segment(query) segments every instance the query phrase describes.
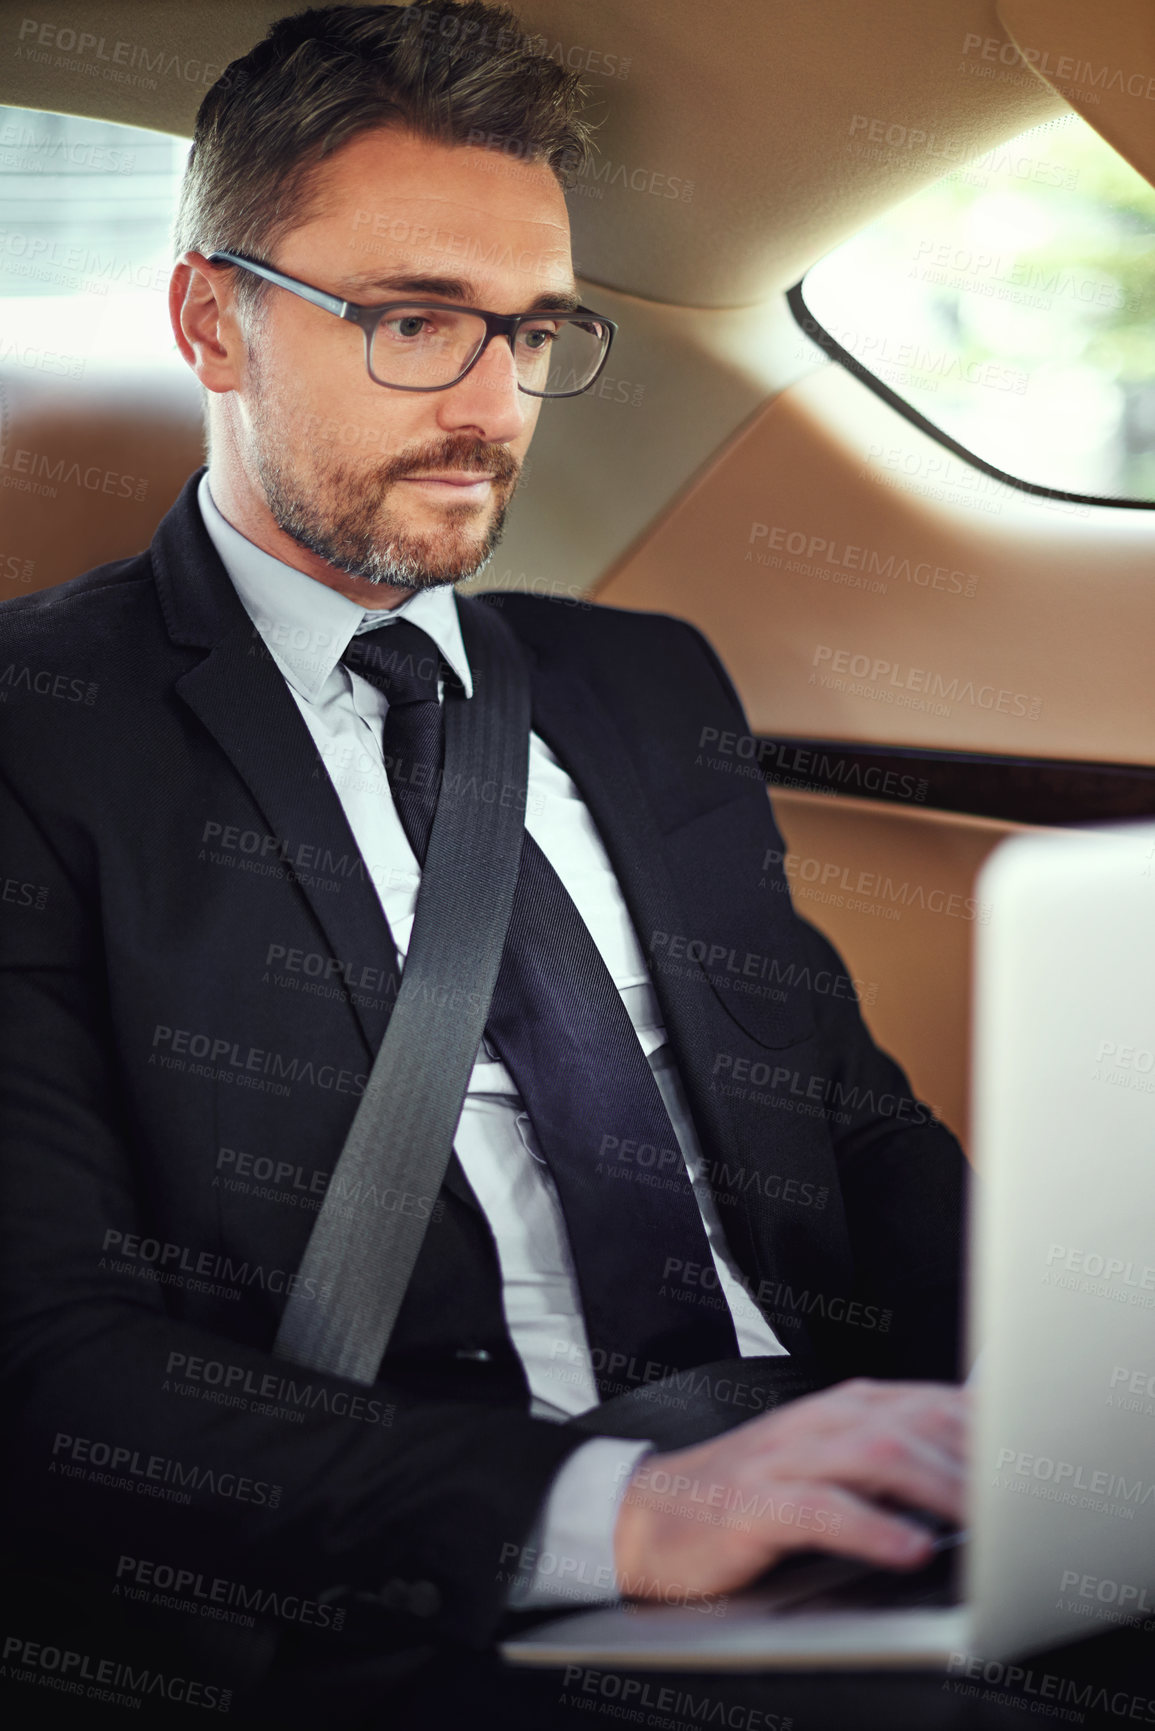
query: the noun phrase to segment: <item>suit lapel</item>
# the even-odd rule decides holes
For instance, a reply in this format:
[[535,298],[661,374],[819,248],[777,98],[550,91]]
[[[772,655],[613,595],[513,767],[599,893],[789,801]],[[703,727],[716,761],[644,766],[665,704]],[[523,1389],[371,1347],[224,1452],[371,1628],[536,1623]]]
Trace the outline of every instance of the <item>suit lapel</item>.
[[175,680],[175,692],[209,730],[256,802],[267,824],[269,859],[278,860],[306,903],[337,960],[366,957],[390,983],[383,993],[350,995],[350,1001],[371,1058],[382,1041],[398,980],[395,947],[388,923],[332,782],[289,687],[244,608],[205,529],[196,498],[200,472],[195,473],[160,526],[150,551],[166,628],[174,642],[207,648],[207,655]]
[[329,775],[287,684],[247,615],[200,662],[177,680],[175,690],[210,731],[249,790],[267,823],[269,858],[282,860],[282,868],[307,902],[334,956],[343,963],[365,954],[389,982],[383,993],[351,993],[352,1006],[371,1057],[382,1042],[398,980],[393,940],[381,904]]

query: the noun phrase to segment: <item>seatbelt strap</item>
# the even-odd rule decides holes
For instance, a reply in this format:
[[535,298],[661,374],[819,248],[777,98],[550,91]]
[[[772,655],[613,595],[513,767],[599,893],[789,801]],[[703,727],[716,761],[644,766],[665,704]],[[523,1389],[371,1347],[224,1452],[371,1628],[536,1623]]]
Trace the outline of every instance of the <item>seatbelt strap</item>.
[[[476,604],[460,609],[462,631],[474,678],[472,698],[447,678],[444,693],[445,746],[443,777],[397,1000],[304,1253],[274,1344],[273,1353],[301,1365],[364,1383],[375,1381],[450,1159],[459,1116],[487,1017],[508,929],[522,844],[529,764],[530,684],[523,653],[511,631],[489,606]],[[349,1206],[342,1198],[366,1195],[375,1185],[429,1201],[423,1213]]]

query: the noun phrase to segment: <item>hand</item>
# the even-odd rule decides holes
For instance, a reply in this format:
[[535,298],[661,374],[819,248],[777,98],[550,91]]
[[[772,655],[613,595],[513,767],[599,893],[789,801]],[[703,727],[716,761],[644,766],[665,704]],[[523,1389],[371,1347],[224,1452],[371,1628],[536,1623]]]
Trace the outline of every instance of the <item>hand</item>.
[[615,1529],[615,1566],[626,1597],[659,1598],[671,1591],[693,1595],[724,1593],[746,1585],[792,1551],[818,1549],[894,1568],[915,1568],[928,1562],[934,1540],[926,1528],[880,1506],[883,1498],[962,1523],[966,1488],[965,1445],[969,1391],[942,1383],[887,1383],[857,1379],[797,1400],[692,1449],[644,1456],[622,1501]]

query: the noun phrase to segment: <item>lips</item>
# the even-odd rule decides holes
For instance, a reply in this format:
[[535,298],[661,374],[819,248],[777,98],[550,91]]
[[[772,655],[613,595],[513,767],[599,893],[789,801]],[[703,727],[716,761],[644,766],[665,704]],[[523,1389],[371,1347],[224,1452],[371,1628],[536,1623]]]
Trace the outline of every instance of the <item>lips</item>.
[[402,478],[414,481],[430,481],[453,486],[471,486],[482,482],[493,481],[495,477],[489,472],[455,472],[446,474],[412,474]]

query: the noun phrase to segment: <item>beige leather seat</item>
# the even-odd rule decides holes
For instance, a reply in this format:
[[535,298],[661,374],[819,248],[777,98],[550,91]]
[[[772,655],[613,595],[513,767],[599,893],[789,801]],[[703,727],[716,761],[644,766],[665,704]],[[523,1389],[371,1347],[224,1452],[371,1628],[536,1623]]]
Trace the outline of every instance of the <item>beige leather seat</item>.
[[10,368],[0,380],[0,503],[4,527],[0,539],[0,596],[53,586],[99,563],[129,556],[144,547],[190,472],[204,460],[199,391],[194,381],[135,369],[120,376],[104,369],[75,381],[40,374],[14,379]]

